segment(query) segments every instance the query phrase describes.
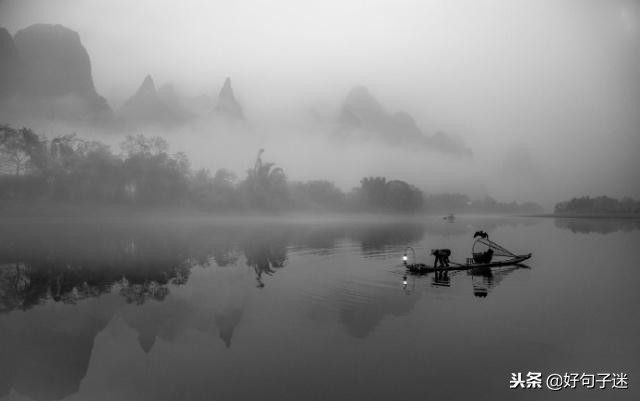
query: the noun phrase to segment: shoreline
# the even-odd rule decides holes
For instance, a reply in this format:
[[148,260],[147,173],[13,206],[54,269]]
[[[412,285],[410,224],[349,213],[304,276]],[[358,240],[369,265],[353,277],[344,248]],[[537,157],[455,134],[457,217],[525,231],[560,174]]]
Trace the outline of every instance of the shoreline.
[[640,219],[640,213],[588,213],[582,214],[574,213],[569,213],[557,214],[549,213],[547,214],[521,215],[523,217],[553,218],[570,219],[574,218],[577,219]]
[[[112,220],[140,221],[145,220],[170,221],[180,220],[189,221],[237,221],[250,220],[279,221],[324,221],[328,222],[345,221],[415,221],[426,218],[440,220],[444,217],[441,213],[428,212],[410,213],[399,213],[359,211],[288,210],[284,211],[232,210],[205,211],[186,205],[163,206],[159,205],[149,206],[118,204],[111,205],[83,203],[42,203],[38,202],[21,204],[0,202],[0,222],[37,220],[42,221],[73,221]],[[456,219],[474,218],[546,218],[569,219],[622,219],[627,220],[640,219],[640,213],[565,213],[561,214],[547,213],[526,214],[500,213],[460,213],[455,215]]]
[[530,216],[511,214],[483,214],[473,213],[457,215],[454,221],[445,220],[440,213],[392,213],[364,211],[316,211],[294,210],[269,212],[253,210],[241,211],[205,211],[185,206],[149,206],[145,207],[128,205],[93,205],[82,203],[8,205],[0,203],[0,223],[43,222],[76,222],[80,223],[101,222],[176,222],[210,223],[215,222],[256,222],[273,223],[284,222],[352,223],[399,222],[409,222],[418,223],[426,221],[451,224],[459,223],[465,220],[515,218],[525,218]]

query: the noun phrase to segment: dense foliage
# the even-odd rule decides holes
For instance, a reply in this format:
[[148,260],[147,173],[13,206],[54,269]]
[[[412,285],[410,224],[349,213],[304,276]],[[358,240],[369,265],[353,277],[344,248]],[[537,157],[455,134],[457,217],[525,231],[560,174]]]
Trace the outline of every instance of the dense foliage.
[[221,169],[213,174],[205,169],[193,171],[187,157],[181,153],[170,154],[167,142],[160,137],[128,136],[120,145],[120,153],[114,153],[109,146],[97,141],[88,141],[71,134],[50,139],[38,135],[28,128],[17,129],[7,125],[0,125],[0,201],[18,201],[66,202],[100,204],[159,205],[180,205],[208,211],[250,210],[276,212],[283,211],[337,211],[397,212],[406,213],[422,211],[443,212],[509,212],[538,211],[533,204],[500,203],[490,198],[480,201],[472,201],[464,195],[438,195],[425,199],[421,190],[407,182],[379,177],[367,177],[362,179],[359,186],[346,193],[329,181],[290,182],[283,169],[272,163],[262,161],[263,148],[259,152],[253,166],[242,179],[226,169]]
[[532,202],[516,203],[518,202],[500,202],[488,196],[483,199],[472,200],[467,195],[455,193],[448,193],[444,194],[431,195],[426,197],[425,201],[430,212],[445,213],[541,213],[543,210],[541,206]]
[[568,201],[557,203],[554,209],[554,213],[559,214],[607,214],[618,213],[623,214],[636,213],[640,213],[640,202],[627,197],[620,200],[605,196],[601,196],[593,198],[587,196],[573,199]]

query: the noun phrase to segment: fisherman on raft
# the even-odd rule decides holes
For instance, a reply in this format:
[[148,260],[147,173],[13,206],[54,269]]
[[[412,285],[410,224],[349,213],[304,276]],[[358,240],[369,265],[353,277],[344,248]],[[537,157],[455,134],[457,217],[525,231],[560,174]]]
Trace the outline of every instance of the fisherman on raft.
[[451,255],[451,251],[448,249],[432,249],[431,251],[431,255],[435,256],[434,267],[435,268],[437,268],[439,262],[441,267],[449,267],[449,256]]

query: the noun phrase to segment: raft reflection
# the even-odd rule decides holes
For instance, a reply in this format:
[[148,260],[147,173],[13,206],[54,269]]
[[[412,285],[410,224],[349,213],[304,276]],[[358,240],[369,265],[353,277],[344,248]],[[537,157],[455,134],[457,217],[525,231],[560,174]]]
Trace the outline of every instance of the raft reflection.
[[[409,296],[400,296],[396,287],[385,281],[384,273],[394,272],[395,251],[422,240],[425,235],[466,235],[473,228],[469,226],[419,224],[410,222],[365,222],[337,224],[202,224],[94,222],[90,223],[6,223],[0,233],[0,344],[0,397],[14,390],[35,400],[60,399],[77,391],[89,368],[96,337],[115,321],[120,321],[136,334],[138,350],[149,355],[159,341],[173,342],[186,331],[195,330],[220,339],[226,348],[230,348],[246,315],[245,309],[254,293],[264,297],[276,278],[284,275],[294,257],[309,254],[327,258],[349,256],[358,265],[351,276],[342,275],[340,263],[328,258],[322,268],[336,268],[340,274],[318,288],[308,307],[308,318],[322,324],[328,319],[336,319],[350,337],[361,339],[368,337],[387,316],[404,316],[412,311],[421,295],[413,281]],[[433,282],[450,286],[450,278],[445,275]],[[370,270],[373,261],[388,270]],[[213,270],[215,274],[204,276],[200,272]],[[323,271],[321,275],[331,275],[333,271]],[[311,293],[315,288],[303,288]]]

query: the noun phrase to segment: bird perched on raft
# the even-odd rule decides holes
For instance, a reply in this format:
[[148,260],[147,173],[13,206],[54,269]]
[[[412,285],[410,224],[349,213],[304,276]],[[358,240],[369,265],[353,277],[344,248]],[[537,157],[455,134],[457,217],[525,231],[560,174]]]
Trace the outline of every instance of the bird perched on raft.
[[480,230],[482,231],[476,231],[473,237],[475,239],[477,237],[483,238],[484,239],[488,239],[489,237],[488,233],[485,233],[487,232]]

